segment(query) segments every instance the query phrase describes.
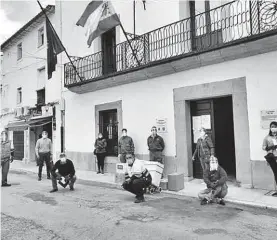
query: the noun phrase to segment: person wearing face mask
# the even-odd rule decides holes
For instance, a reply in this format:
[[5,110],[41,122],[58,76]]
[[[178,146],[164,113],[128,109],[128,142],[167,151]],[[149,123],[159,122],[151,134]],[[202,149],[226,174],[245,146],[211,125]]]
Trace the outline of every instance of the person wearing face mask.
[[76,180],[75,171],[74,165],[72,161],[66,158],[66,154],[65,153],[61,153],[60,156],[60,160],[57,161],[54,166],[51,172],[52,174],[52,185],[53,189],[49,192],[52,193],[58,191],[57,182],[57,180],[61,180],[62,177],[64,177],[66,182],[68,182],[70,187],[70,190],[73,191],[74,189],[74,184]]
[[8,133],[5,131],[4,130],[1,134],[1,158],[2,176],[2,187],[8,187],[12,185],[7,183],[7,178],[10,166],[10,162],[11,164],[13,161],[14,154],[14,150],[12,142],[8,140]]
[[204,205],[210,203],[215,202],[222,205],[226,205],[223,199],[227,194],[228,190],[228,187],[226,183],[227,181],[227,175],[225,171],[218,163],[218,159],[215,157],[211,157],[210,164],[209,162],[209,167],[204,170],[203,177],[204,181],[207,185],[207,189],[204,190],[199,193],[198,196],[201,201],[201,205]]
[[[270,123],[270,128],[269,133],[264,139],[262,149],[266,151],[267,151],[267,155],[265,157],[266,160],[270,166],[273,172],[276,184],[277,184],[277,122],[274,121]],[[271,195],[273,196],[277,196],[277,192],[276,192]]]
[[136,195],[135,199],[136,197],[135,203],[145,202],[144,194],[145,190],[150,186],[152,182],[152,178],[149,172],[145,167],[143,161],[135,158],[133,154],[127,154],[126,156],[126,160],[128,165],[127,170],[125,174],[125,181],[122,185],[123,188],[128,191]]
[[200,161],[203,171],[203,173],[205,169],[209,168],[209,166],[210,158],[214,156],[214,146],[212,141],[208,135],[206,134],[206,130],[205,128],[201,128],[200,131],[200,136],[197,142],[196,147],[192,157],[193,162],[197,156]]
[[119,140],[118,147],[118,156],[120,160],[121,163],[126,163],[126,155],[129,154],[134,154],[134,145],[133,141],[131,137],[127,136],[127,129],[123,128],[125,129],[122,129],[122,136]]
[[97,158],[98,167],[98,171],[97,174],[101,173],[101,171],[103,175],[104,173],[104,159],[105,159],[107,143],[105,137],[104,139],[102,133],[99,133],[94,145],[95,149],[95,154]]
[[48,137],[48,133],[45,131],[43,131],[42,134],[42,138],[38,139],[36,145],[35,150],[38,161],[39,168],[38,171],[38,181],[41,181],[42,173],[42,171],[44,163],[45,161],[47,172],[47,179],[51,179],[50,175],[51,167],[50,157],[52,154],[52,143],[50,139]]
[[150,161],[156,161],[162,164],[163,164],[163,160],[162,153],[165,147],[164,141],[162,137],[157,134],[157,129],[154,125],[151,129],[151,133],[153,133],[148,137],[147,142],[147,143],[149,150],[150,156]]

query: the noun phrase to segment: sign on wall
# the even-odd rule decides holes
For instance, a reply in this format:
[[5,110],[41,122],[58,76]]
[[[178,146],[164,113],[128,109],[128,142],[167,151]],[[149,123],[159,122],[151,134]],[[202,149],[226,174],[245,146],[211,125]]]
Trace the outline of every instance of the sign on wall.
[[262,110],[261,113],[261,125],[262,129],[269,129],[269,124],[273,121],[277,121],[277,110]]
[[158,134],[159,133],[167,133],[167,119],[165,118],[161,119],[156,119],[156,124]]

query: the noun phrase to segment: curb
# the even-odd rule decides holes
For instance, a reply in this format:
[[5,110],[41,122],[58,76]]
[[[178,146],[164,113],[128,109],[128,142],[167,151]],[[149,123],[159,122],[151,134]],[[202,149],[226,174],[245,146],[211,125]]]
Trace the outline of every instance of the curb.
[[[262,209],[277,210],[277,206],[262,204],[252,202],[244,201],[233,199],[226,199],[227,198],[224,199],[226,203],[231,203],[248,207],[252,207]],[[110,188],[115,189],[122,189],[121,185],[116,183],[109,182],[105,182],[90,180],[88,180],[77,178],[79,183],[84,184],[82,185],[94,186]],[[173,191],[166,190],[161,192],[167,195],[183,196],[198,199],[198,197],[193,195],[185,194]],[[11,168],[10,173],[20,174],[25,173],[29,173],[36,174],[36,173],[30,170],[20,169],[12,169]],[[42,175],[46,177],[46,174],[42,174]]]

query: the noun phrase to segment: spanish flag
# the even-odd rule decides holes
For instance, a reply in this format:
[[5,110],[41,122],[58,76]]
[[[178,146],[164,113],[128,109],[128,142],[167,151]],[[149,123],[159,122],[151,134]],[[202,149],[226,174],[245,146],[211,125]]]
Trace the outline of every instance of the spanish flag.
[[86,36],[88,36],[87,44],[90,47],[93,40],[105,32],[120,24],[120,22],[119,18],[114,9],[111,2],[109,1],[102,0],[100,1],[91,1],[88,5],[80,18],[76,24],[78,26],[80,26],[85,27],[86,31]]

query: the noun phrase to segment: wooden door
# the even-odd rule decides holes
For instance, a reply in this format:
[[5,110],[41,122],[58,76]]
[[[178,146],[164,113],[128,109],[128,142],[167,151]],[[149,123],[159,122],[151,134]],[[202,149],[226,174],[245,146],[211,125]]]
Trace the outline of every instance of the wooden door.
[[14,131],[13,133],[13,137],[14,153],[14,159],[17,160],[23,160],[24,156],[24,131]]
[[116,70],[116,33],[115,28],[113,28],[102,35],[102,67],[103,75],[104,75],[115,72]]

